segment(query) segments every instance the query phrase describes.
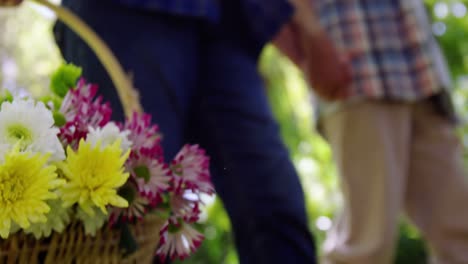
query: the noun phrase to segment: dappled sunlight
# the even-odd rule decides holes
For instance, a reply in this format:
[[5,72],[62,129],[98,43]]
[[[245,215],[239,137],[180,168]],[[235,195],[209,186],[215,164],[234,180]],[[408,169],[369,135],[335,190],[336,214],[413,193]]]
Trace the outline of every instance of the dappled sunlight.
[[15,93],[20,93],[26,89],[35,96],[45,95],[48,91],[49,79],[50,74],[60,65],[61,61],[60,55],[53,39],[51,28],[55,18],[51,13],[39,8],[33,4],[27,3],[18,8],[0,9],[0,31],[2,34],[0,37],[0,68],[1,72],[0,83],[1,87],[9,90]]

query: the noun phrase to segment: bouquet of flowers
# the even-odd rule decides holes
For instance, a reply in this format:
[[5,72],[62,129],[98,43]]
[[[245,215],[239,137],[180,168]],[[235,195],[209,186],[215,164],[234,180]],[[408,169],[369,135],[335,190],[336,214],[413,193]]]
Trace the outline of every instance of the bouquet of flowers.
[[52,95],[36,100],[26,96],[14,96],[8,94],[2,98],[0,110],[0,236],[4,241],[19,233],[29,234],[37,239],[45,239],[55,232],[59,233],[66,232],[68,225],[79,223],[87,235],[92,236],[102,228],[114,228],[123,224],[136,225],[148,215],[156,215],[164,221],[159,234],[159,242],[155,254],[163,258],[185,258],[198,248],[204,236],[192,226],[199,219],[202,194],[212,195],[214,191],[209,172],[209,159],[198,145],[185,145],[169,164],[164,161],[160,134],[156,125],[152,124],[150,115],[134,113],[132,117],[122,123],[111,121],[111,107],[98,95],[96,85],[86,83],[81,77],[81,69],[72,65],[64,65],[58,69],[51,79]]

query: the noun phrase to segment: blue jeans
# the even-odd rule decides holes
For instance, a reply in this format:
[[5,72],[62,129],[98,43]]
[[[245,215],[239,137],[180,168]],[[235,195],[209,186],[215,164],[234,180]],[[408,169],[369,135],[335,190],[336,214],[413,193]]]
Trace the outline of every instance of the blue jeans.
[[[278,126],[274,120],[268,104],[263,82],[257,71],[257,58],[255,50],[250,50],[246,41],[242,41],[242,32],[228,25],[228,21],[217,27],[193,18],[183,18],[121,7],[103,0],[65,0],[64,4],[81,16],[111,47],[127,71],[132,73],[135,86],[140,90],[142,104],[145,110],[153,115],[153,120],[160,126],[166,159],[170,160],[178,151],[184,143],[197,143],[207,150],[212,162],[213,181],[230,217],[235,236],[235,240],[241,263],[261,264],[266,263],[315,263],[315,249],[313,240],[308,228],[302,188],[287,151],[280,137]],[[83,74],[89,81],[100,84],[100,90],[115,109],[119,109],[119,102],[109,78],[92,52],[71,32],[58,23],[55,29],[57,41],[66,60],[83,67]],[[113,117],[121,119],[122,113],[118,110]]]

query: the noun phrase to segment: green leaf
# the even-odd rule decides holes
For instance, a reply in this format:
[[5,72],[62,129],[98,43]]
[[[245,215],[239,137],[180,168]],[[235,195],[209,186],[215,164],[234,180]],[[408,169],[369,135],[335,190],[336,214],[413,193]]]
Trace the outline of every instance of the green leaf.
[[46,95],[40,98],[39,100],[44,103],[48,108],[51,102],[53,106],[52,110],[53,109],[58,109],[61,107],[62,103],[62,98],[59,97],[53,94],[49,94],[51,95]]
[[50,87],[53,93],[62,98],[66,95],[69,89],[74,88],[78,80],[82,73],[82,69],[72,64],[64,64],[57,69],[52,75],[51,80]]

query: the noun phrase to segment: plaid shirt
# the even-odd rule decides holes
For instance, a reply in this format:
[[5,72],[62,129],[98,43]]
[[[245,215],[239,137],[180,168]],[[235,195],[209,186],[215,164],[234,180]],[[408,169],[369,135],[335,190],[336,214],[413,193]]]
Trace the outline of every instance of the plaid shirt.
[[242,17],[247,20],[246,23],[250,31],[250,35],[254,37],[256,42],[261,46],[272,39],[279,29],[292,15],[293,9],[287,0],[114,0],[126,5],[144,9],[156,10],[178,15],[197,17],[203,18],[215,23],[219,21],[221,12],[220,7],[222,1],[238,1],[240,8],[243,13],[238,15],[239,19]]
[[437,61],[440,56],[434,53],[437,45],[431,34],[429,24],[421,18],[421,13],[426,16],[422,1],[414,0],[315,0],[315,7],[321,23],[325,28],[337,45],[339,49],[350,56],[352,65],[353,80],[350,90],[350,99],[356,98],[391,99],[410,101],[421,99],[439,92],[443,87],[448,85],[444,70],[438,71],[444,65],[434,65],[444,60]]

